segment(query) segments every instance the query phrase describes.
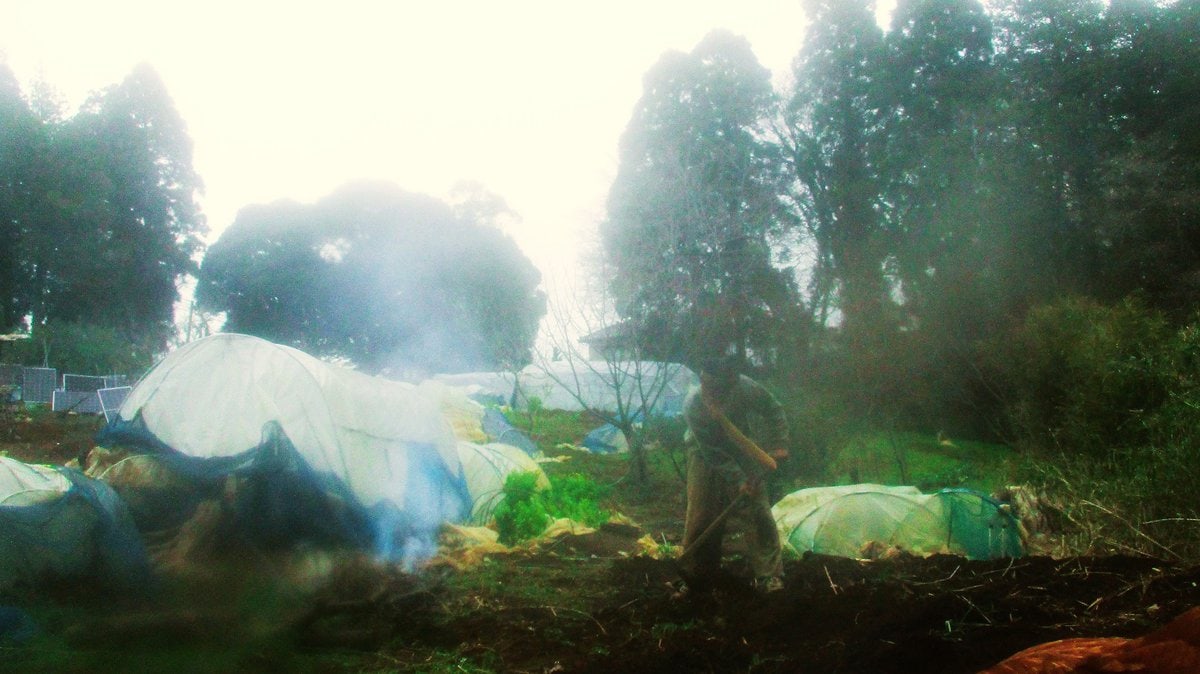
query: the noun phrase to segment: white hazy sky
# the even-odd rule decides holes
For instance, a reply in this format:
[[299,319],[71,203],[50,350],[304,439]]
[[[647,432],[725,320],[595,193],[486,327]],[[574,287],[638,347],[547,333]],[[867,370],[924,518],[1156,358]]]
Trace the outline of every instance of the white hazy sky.
[[163,0],[4,0],[0,29],[0,49],[26,88],[39,75],[66,96],[71,114],[88,92],[121,82],[139,61],[151,64],[161,76],[194,141],[194,163],[206,186],[202,202],[214,240],[243,206],[286,198],[312,203],[352,179],[383,179],[409,190],[444,198],[458,180],[476,181],[505,199],[523,219],[507,232],[544,273],[553,277],[556,265],[567,265],[603,215],[603,202],[616,171],[618,139],[641,92],[642,77],[666,50],[690,51],[708,31],[723,27],[748,38],[761,63],[781,82],[801,44],[805,21],[797,0],[612,0],[608,2],[431,0],[424,2],[348,0],[314,3],[245,0],[186,3]]

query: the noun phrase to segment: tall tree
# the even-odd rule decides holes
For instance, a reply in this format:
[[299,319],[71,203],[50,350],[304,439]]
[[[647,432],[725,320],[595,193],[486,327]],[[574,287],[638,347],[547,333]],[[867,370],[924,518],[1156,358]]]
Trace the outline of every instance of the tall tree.
[[1028,177],[1022,200],[1024,210],[1036,215],[1035,225],[1021,233],[1027,256],[1045,261],[1036,272],[1042,297],[1072,292],[1095,292],[1104,279],[1095,275],[1099,263],[1094,221],[1103,208],[1099,175],[1106,157],[1123,143],[1107,102],[1110,98],[1110,60],[1118,46],[1105,17],[1103,0],[1002,0],[992,4],[996,31],[996,64],[1002,76],[996,81],[1009,85],[1003,95],[1009,107],[1006,120],[1012,141],[1010,152]]
[[538,288],[541,276],[508,236],[486,222],[481,209],[466,209],[471,218],[460,218],[443,202],[386,185],[369,183],[349,185],[311,206],[287,202],[245,208],[204,257],[196,296],[203,309],[227,312],[226,330],[250,333],[326,356],[343,356],[368,372],[386,370],[402,375],[519,367],[528,363],[539,320],[545,311],[545,297]]
[[957,290],[978,291],[974,280],[987,256],[978,249],[988,226],[988,191],[984,183],[988,158],[986,149],[995,119],[995,106],[990,22],[977,0],[910,0],[899,3],[893,16],[893,27],[886,39],[885,74],[880,86],[887,91],[885,149],[880,165],[888,228],[896,233],[894,256],[906,308],[919,322],[945,310],[947,302],[960,305],[960,298],[947,297]]
[[851,358],[863,388],[876,366],[872,363],[896,325],[890,284],[883,271],[894,245],[883,211],[883,182],[879,169],[885,144],[887,90],[882,86],[884,42],[870,3],[812,0],[804,4],[811,22],[802,50],[794,62],[795,85],[786,108],[785,123],[790,135],[791,156],[795,179],[794,198],[806,227],[816,243],[815,283],[826,292],[834,289]]
[[173,329],[173,307],[178,298],[177,281],[196,270],[194,258],[201,249],[206,227],[195,198],[203,186],[192,165],[192,141],[158,74],[147,65],[140,65],[121,83],[93,97],[71,123],[65,139],[74,158],[69,169],[78,179],[78,201],[67,215],[77,242],[95,246],[92,255],[76,259],[73,266],[62,270],[72,289],[57,308],[62,317],[113,326],[129,334],[148,331],[165,339]]
[[886,386],[892,397],[911,401],[905,415],[922,423],[941,424],[972,401],[967,389],[972,343],[995,330],[1007,317],[1005,240],[1011,209],[998,208],[1000,191],[993,186],[991,145],[997,141],[998,97],[992,58],[991,21],[978,0],[901,0],[893,13],[891,29],[885,37],[879,87],[885,119],[880,162],[881,213],[893,238],[886,265],[892,276],[902,329],[891,334],[885,358],[894,363],[906,361],[907,375],[892,376],[875,387]]
[[0,164],[0,331],[7,332],[20,326],[30,307],[30,300],[23,232],[29,227],[32,193],[33,159],[36,155],[42,131],[35,116],[27,105],[15,76],[7,65],[0,61]]
[[178,297],[177,282],[196,267],[192,257],[200,250],[204,224],[196,199],[201,184],[192,167],[191,141],[156,72],[141,65],[125,81],[93,96],[76,116],[62,121],[60,109],[44,86],[35,93],[34,102],[39,114],[12,136],[22,143],[2,169],[15,210],[5,221],[18,242],[11,250],[18,251],[22,292],[6,292],[6,298],[18,298],[17,311],[32,314],[34,325],[62,322],[107,326],[144,345],[162,347],[173,330],[173,307]]
[[896,254],[906,310],[919,324],[947,329],[957,326],[962,341],[972,341],[990,323],[983,313],[1002,308],[1004,303],[992,295],[1002,285],[996,263],[1012,213],[1001,206],[993,170],[996,144],[1003,142],[998,126],[1001,105],[993,62],[991,21],[977,0],[915,0],[898,5],[888,42],[888,79],[893,92],[887,156],[889,218],[898,236]]
[[1200,286],[1200,101],[1194,93],[1200,89],[1200,73],[1194,65],[1200,60],[1200,4],[1185,1],[1162,6],[1143,0],[1111,2],[1108,14],[1113,51],[1106,71],[1110,84],[1105,88],[1111,117],[1117,120],[1125,145],[1108,155],[1100,168],[1100,193],[1104,196],[1096,218],[1102,264],[1096,273],[1104,275],[1098,294],[1109,301],[1136,292],[1180,323],[1192,318]]
[[707,35],[690,54],[667,52],[644,77],[644,92],[621,139],[619,171],[608,197],[608,214],[601,231],[602,245],[615,273],[612,286],[620,316],[633,323],[660,357],[686,357],[684,345],[695,345],[701,336],[716,334],[740,347],[768,351],[771,318],[794,312],[797,299],[789,273],[773,263],[772,239],[786,227],[788,214],[780,202],[783,173],[779,148],[766,133],[776,105],[768,71],[759,64],[745,39],[721,30]]

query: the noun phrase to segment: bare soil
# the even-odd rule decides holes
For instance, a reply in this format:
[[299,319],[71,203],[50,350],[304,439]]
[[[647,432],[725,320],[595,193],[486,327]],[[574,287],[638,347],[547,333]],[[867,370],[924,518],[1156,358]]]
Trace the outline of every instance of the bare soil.
[[[725,575],[680,597],[675,590],[679,577],[672,561],[620,555],[633,549],[632,541],[601,556],[596,537],[619,538],[604,530],[530,556],[499,556],[493,561],[504,569],[493,576],[555,587],[556,594],[539,599],[515,598],[500,592],[454,597],[432,582],[425,610],[396,621],[396,631],[372,645],[383,662],[396,659],[416,667],[428,649],[449,648],[500,671],[553,672],[977,672],[1028,646],[1068,636],[1139,636],[1200,602],[1200,570],[1131,557],[1053,559],[1045,557],[983,562],[945,556],[867,562],[812,554],[786,564],[785,589],[763,596],[738,576],[736,558]],[[299,641],[313,637],[315,622]]]
[[[680,597],[675,562],[641,555],[637,540],[646,534],[665,542],[678,543],[682,505],[678,488],[663,484],[644,492],[614,489],[612,502],[639,525],[607,525],[594,533],[567,535],[525,552],[492,555],[482,565],[462,570],[439,564],[410,575],[392,567],[349,566],[336,570],[300,604],[274,614],[270,648],[262,647],[262,630],[231,626],[245,611],[221,614],[210,606],[118,605],[85,623],[63,620],[46,628],[59,631],[70,648],[88,649],[100,642],[127,650],[195,642],[196,648],[240,648],[244,653],[232,668],[249,671],[390,671],[545,672],[976,672],[1030,645],[1071,636],[1139,636],[1200,603],[1200,567],[1125,556],[970,561],[951,556],[863,561],[814,555],[786,562],[784,590],[761,595],[745,580],[735,544],[731,545],[724,574]],[[27,461],[59,463],[85,450],[99,422],[50,417],[18,428],[14,438],[0,434],[0,450]],[[47,602],[95,602],[91,597],[65,598],[59,594],[40,598]],[[18,663],[20,653],[6,648],[5,657]],[[212,669],[229,670],[227,660]]]

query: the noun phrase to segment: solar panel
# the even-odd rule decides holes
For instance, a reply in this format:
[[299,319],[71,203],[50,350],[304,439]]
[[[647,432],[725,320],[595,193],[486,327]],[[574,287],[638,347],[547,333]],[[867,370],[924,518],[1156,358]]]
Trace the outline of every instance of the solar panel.
[[72,391],[60,389],[53,391],[51,404],[54,411],[73,411],[80,414],[97,414],[101,413],[100,401],[96,391]]
[[22,372],[22,397],[25,402],[42,403],[52,403],[54,391],[57,387],[58,374],[55,368],[41,368],[23,367]]
[[120,407],[133,388],[129,386],[120,386],[118,387],[104,388],[100,389],[96,392],[99,399],[101,408],[107,422],[111,422],[116,418]]
[[107,384],[107,377],[71,374],[63,374],[63,388],[68,391],[95,391],[101,388],[105,388]]
[[104,381],[104,385],[100,388],[117,388],[126,387],[128,384],[128,375],[117,375],[107,375],[103,377]]

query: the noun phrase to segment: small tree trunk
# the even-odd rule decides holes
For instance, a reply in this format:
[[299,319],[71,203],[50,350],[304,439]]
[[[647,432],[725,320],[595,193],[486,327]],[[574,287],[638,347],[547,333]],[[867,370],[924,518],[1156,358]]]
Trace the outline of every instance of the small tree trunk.
[[628,475],[632,483],[640,487],[646,486],[649,481],[648,469],[645,444],[639,434],[634,432],[630,429],[622,429],[628,442],[631,462]]

